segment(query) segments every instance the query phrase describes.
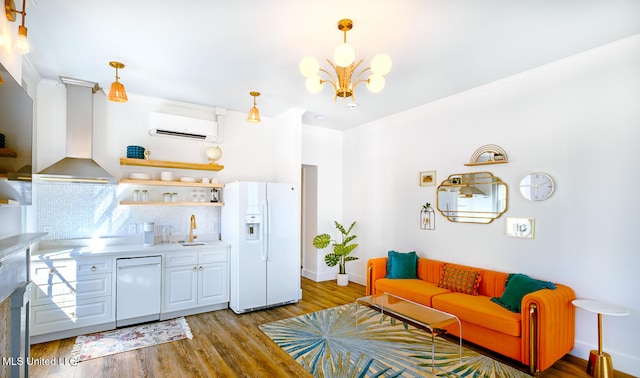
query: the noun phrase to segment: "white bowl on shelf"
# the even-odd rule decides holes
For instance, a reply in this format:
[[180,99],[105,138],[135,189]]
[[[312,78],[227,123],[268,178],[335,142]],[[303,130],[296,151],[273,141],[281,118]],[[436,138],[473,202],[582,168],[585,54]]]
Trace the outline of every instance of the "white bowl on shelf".
[[192,183],[196,181],[196,179],[192,177],[180,177],[180,181],[183,182]]
[[129,176],[130,179],[146,180],[150,180],[151,179],[151,175],[150,174],[142,173],[131,173]]

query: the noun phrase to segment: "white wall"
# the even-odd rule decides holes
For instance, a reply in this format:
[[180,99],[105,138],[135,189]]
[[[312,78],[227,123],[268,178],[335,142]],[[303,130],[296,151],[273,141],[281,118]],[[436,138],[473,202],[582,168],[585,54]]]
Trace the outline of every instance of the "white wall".
[[[334,130],[307,125],[302,125],[302,163],[317,167],[317,229],[313,234],[330,233],[334,239],[339,237],[339,232],[335,229],[333,221],[343,222],[343,158],[342,133]],[[324,256],[329,250],[317,250],[311,246],[307,246],[302,249],[308,251],[305,261],[309,263],[304,267],[310,270],[302,272],[305,277],[318,281],[322,281],[334,279],[338,268],[328,268],[324,262]]]
[[[344,218],[358,220],[359,261],[348,264],[348,270],[363,284],[367,258],[386,255],[388,250],[416,251],[422,256],[508,272],[518,272],[568,285],[576,291],[577,297],[602,300],[630,308],[633,315],[624,317],[604,317],[604,349],[613,356],[614,368],[640,376],[640,350],[637,346],[637,337],[640,333],[640,304],[636,290],[640,285],[638,243],[636,237],[640,207],[636,192],[640,185],[640,176],[635,173],[640,129],[640,36],[635,36],[519,75],[347,131],[344,136]],[[508,213],[488,225],[450,223],[437,212],[435,232],[419,230],[419,210],[425,202],[435,203],[435,187],[418,187],[418,172],[436,169],[439,183],[451,174],[473,171],[489,171],[502,178],[510,188]],[[556,191],[549,200],[531,203],[521,197],[518,190],[519,181],[526,173],[544,171],[555,179]],[[577,309],[575,355],[586,359],[590,349],[597,349],[596,315]],[[510,162],[504,165],[465,167],[473,151],[485,144],[498,144],[507,151]],[[505,235],[505,217],[532,217],[536,220],[535,240],[510,238]]]

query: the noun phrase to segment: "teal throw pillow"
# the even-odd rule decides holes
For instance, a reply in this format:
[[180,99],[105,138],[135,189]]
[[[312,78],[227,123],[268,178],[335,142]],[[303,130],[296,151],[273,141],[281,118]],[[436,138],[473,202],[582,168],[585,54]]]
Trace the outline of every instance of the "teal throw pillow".
[[415,251],[404,253],[393,251],[389,251],[388,254],[386,278],[395,279],[413,279],[418,278],[417,271],[417,265],[419,257],[417,255]]
[[520,313],[522,299],[525,295],[538,290],[546,288],[550,289],[554,289],[557,287],[551,282],[538,280],[531,278],[526,275],[518,273],[514,274],[512,273],[507,276],[505,289],[501,297],[495,297],[491,298],[491,301],[513,312]]

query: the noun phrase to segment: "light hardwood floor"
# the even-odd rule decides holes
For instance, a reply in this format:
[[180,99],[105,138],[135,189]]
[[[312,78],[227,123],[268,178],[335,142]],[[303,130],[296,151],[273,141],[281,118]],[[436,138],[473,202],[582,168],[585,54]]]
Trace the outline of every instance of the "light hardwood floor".
[[[82,362],[74,367],[68,365],[30,366],[30,377],[213,377],[311,377],[300,366],[258,329],[258,325],[352,302],[358,297],[364,296],[365,290],[363,286],[353,283],[346,287],[339,287],[332,281],[318,283],[302,278],[303,299],[296,304],[240,315],[236,315],[229,309],[186,317],[195,338],[169,343]],[[75,337],[31,345],[31,357],[35,359],[65,358],[70,355]],[[585,372],[586,361],[568,355],[538,377],[589,377]]]

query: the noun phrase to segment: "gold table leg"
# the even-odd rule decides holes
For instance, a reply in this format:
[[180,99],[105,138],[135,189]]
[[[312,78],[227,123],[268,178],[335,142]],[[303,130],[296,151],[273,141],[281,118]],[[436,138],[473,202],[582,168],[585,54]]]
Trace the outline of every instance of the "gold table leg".
[[602,351],[602,314],[598,312],[598,350],[592,350],[591,349],[587,366],[587,373],[593,377],[598,378],[614,378],[614,371],[611,357],[609,354]]

